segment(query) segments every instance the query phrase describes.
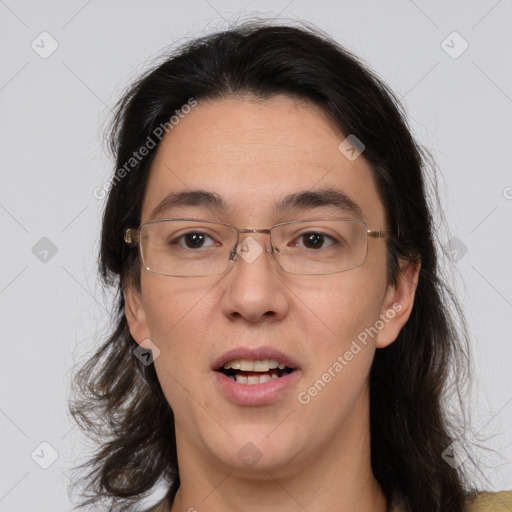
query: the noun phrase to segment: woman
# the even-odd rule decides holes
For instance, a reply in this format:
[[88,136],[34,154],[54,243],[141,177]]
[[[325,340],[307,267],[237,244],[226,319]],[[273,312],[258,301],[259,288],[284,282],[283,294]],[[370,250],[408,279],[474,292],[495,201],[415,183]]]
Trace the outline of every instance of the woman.
[[[90,463],[90,503],[105,499],[125,511],[163,479],[170,487],[156,511],[402,511],[425,512],[479,510],[491,498],[493,510],[510,510],[512,493],[478,495],[465,474],[463,432],[449,423],[442,404],[450,367],[456,379],[463,375],[467,354],[463,317],[439,276],[430,205],[424,183],[425,156],[411,135],[397,101],[389,89],[346,50],[314,30],[252,23],[191,42],[133,84],[119,104],[111,135],[117,165],[103,218],[100,264],[102,279],[119,290],[115,331],[79,374],[80,397],[72,411],[84,428],[105,442]],[[451,317],[450,301],[458,315]]]

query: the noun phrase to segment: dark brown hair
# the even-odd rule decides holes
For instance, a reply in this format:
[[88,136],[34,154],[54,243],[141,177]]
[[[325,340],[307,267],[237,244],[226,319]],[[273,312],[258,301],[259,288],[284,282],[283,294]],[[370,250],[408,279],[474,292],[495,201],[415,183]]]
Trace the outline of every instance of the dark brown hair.
[[[116,109],[110,143],[116,159],[116,171],[123,168],[137,150],[146,144],[149,137],[192,97],[199,102],[234,95],[249,95],[264,99],[283,93],[320,105],[345,135],[353,134],[365,144],[364,156],[371,165],[393,236],[387,243],[389,283],[397,280],[400,259],[422,262],[412,315],[393,344],[376,352],[370,374],[371,461],[373,472],[388,499],[400,494],[411,512],[462,512],[467,491],[462,468],[452,468],[440,455],[460,433],[449,421],[443,403],[448,389],[460,390],[461,380],[467,373],[468,346],[464,319],[455,299],[440,278],[430,203],[438,198],[435,192],[429,200],[427,181],[429,155],[413,140],[400,103],[387,86],[347,50],[317,30],[254,22],[194,40],[173,52],[129,88]],[[91,436],[103,443],[88,464],[89,494],[84,504],[107,500],[115,509],[126,510],[163,479],[170,484],[170,503],[179,485],[173,414],[163,394],[153,365],[145,366],[133,355],[137,343],[131,338],[124,312],[123,283],[130,278],[140,287],[138,252],[123,242],[123,230],[140,224],[141,208],[153,159],[159,144],[112,183],[103,216],[100,261],[100,272],[105,285],[117,288],[114,331],[76,376],[77,396],[71,410],[76,419]]]

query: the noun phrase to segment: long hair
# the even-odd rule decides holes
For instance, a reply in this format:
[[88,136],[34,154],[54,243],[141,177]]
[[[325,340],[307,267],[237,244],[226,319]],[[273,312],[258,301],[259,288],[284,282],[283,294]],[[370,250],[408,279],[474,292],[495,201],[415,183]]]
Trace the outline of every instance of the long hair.
[[[455,298],[444,283],[439,268],[432,211],[438,193],[428,191],[429,155],[412,137],[402,106],[391,90],[350,52],[316,29],[253,22],[194,40],[171,52],[127,90],[116,109],[109,141],[117,163],[103,215],[99,268],[104,285],[116,288],[115,326],[110,336],[77,375],[73,415],[87,433],[102,444],[87,463],[89,494],[83,505],[106,500],[116,510],[127,510],[162,481],[170,483],[168,498],[171,503],[179,485],[173,413],[164,396],[153,365],[145,366],[134,355],[136,344],[129,331],[126,318],[123,288],[128,279],[140,287],[140,265],[138,252],[123,242],[124,228],[139,225],[146,185],[162,126],[170,128],[169,119],[188,102],[247,95],[264,99],[283,94],[306,100],[322,108],[344,135],[354,134],[365,146],[364,157],[370,164],[393,236],[387,243],[387,277],[390,284],[399,277],[399,259],[422,262],[412,314],[393,344],[376,352],[370,373],[371,468],[387,499],[400,495],[411,512],[462,512],[468,491],[462,467],[452,467],[443,460],[442,454],[457,437],[457,423],[448,417],[444,403],[450,382],[460,398],[461,380],[467,373],[468,348],[466,324]],[[155,144],[144,158],[132,160],[134,153],[147,144],[150,137]]]

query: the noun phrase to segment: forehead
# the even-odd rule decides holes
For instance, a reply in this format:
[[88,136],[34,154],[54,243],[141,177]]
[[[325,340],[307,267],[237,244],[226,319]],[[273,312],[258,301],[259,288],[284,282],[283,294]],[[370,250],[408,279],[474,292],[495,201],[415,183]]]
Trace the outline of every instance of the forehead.
[[275,205],[285,197],[306,191],[337,190],[360,207],[365,221],[381,224],[384,220],[384,211],[376,189],[370,166],[362,156],[350,161],[338,148],[345,137],[321,109],[310,103],[285,96],[277,96],[269,99],[233,98],[200,102],[173,127],[161,142],[152,165],[143,205],[142,223],[150,218],[155,208],[169,193],[193,191],[212,192],[221,197],[229,209],[223,212],[230,218],[221,219],[246,226],[280,221]]

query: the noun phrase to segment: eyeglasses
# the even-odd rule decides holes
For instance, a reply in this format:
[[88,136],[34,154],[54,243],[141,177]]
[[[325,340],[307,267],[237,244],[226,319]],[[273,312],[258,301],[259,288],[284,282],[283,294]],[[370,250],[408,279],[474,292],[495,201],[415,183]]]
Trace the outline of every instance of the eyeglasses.
[[388,236],[389,230],[371,231],[364,221],[341,218],[318,218],[280,223],[268,229],[241,229],[222,222],[194,219],[166,219],[149,221],[140,225],[138,229],[126,229],[123,240],[131,246],[138,246],[143,265],[146,270],[158,274],[176,277],[205,277],[224,273],[239,254],[246,262],[251,263],[265,250],[253,237],[247,237],[240,244],[240,233],[264,233],[270,235],[270,249],[266,249],[275,259],[283,271],[294,274],[307,275],[321,275],[344,272],[362,266],[366,261],[368,246],[368,237],[381,238]]

